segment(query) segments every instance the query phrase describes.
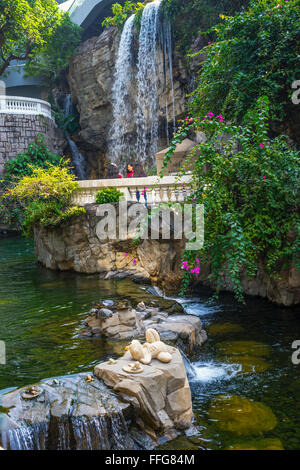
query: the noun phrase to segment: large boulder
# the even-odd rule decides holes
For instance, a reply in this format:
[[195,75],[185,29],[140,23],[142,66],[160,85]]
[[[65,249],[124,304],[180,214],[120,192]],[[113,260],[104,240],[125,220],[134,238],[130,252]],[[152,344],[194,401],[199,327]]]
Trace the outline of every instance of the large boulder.
[[98,378],[103,380],[106,385],[112,388],[115,392],[119,392],[125,402],[132,403],[138,415],[147,427],[157,432],[169,432],[174,429],[179,430],[184,430],[191,426],[193,418],[191,393],[182,357],[178,349],[169,346],[169,351],[172,355],[172,359],[170,363],[163,363],[156,359],[152,359],[151,365],[143,365],[143,371],[138,374],[129,374],[122,369],[133,360],[129,351],[114,363],[106,362],[100,364],[95,367],[94,373]]
[[0,395],[0,446],[10,450],[85,450],[136,449],[137,447],[129,434],[128,425],[131,421],[132,411],[130,405],[119,401],[115,394],[100,381],[96,379],[90,382],[85,381],[86,373],[77,375],[48,379],[36,385],[37,389],[41,391],[40,395],[33,399],[24,399],[22,396],[27,387]]
[[[116,28],[108,28],[100,36],[94,37],[80,44],[75,54],[70,60],[68,80],[73,101],[77,106],[80,116],[80,129],[79,144],[83,153],[88,159],[88,166],[90,170],[90,178],[102,177],[103,162],[107,156],[109,132],[113,117],[112,94],[112,83],[114,79],[115,67],[120,38],[120,34]],[[176,118],[182,117],[185,112],[185,100],[187,77],[187,71],[183,61],[178,52],[175,51],[173,61],[173,84],[175,111]],[[157,83],[159,106],[159,149],[164,148],[167,143],[165,128],[166,122],[165,113],[167,103],[170,122],[172,118],[172,87],[170,79],[165,82],[164,76],[160,76]],[[137,135],[136,123],[134,119],[127,119],[127,126],[126,135],[123,136],[130,145],[136,141]],[[137,90],[136,81],[132,80],[131,86],[127,98],[135,113]],[[162,62],[160,67],[163,71],[163,55],[159,54],[158,60]],[[151,160],[149,159],[143,163],[147,168]],[[137,75],[137,66],[135,65],[133,75]],[[120,162],[123,166],[126,162],[120,158]],[[137,45],[135,40],[134,49]]]
[[147,306],[143,303],[138,304],[135,310],[128,305],[125,309],[118,310],[117,303],[108,309],[104,308],[93,308],[84,323],[78,335],[89,337],[103,335],[110,339],[121,340],[128,340],[139,337],[144,334],[146,328],[153,328],[161,334],[162,339],[177,346],[187,354],[192,354],[196,352],[207,338],[206,332],[202,328],[201,320],[197,316],[172,314],[168,311],[164,311],[159,307]]

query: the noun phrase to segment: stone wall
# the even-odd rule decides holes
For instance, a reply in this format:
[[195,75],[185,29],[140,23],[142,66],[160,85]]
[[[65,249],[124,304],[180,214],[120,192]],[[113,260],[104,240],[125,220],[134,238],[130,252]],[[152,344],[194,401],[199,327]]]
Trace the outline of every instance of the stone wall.
[[39,133],[45,134],[46,142],[53,153],[62,154],[65,144],[63,133],[57,128],[52,120],[40,115],[5,114],[0,114],[0,175],[4,170],[4,166],[6,162],[14,158],[19,154],[27,150],[29,143],[35,140]]

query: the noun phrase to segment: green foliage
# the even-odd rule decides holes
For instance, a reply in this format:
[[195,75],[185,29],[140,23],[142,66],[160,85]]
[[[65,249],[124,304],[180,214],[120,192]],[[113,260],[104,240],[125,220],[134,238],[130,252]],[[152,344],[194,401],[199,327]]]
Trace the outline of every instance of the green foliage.
[[107,28],[112,26],[117,27],[121,29],[126,21],[130,15],[134,14],[136,15],[135,20],[135,24],[139,23],[144,8],[146,3],[148,3],[148,0],[143,2],[139,2],[128,0],[124,4],[124,6],[118,3],[112,4],[112,10],[113,16],[105,18],[103,22],[102,21],[102,26]]
[[268,135],[269,101],[267,97],[258,99],[256,107],[248,112],[243,125],[226,124],[222,116],[211,113],[186,120],[174,138],[171,148],[166,156],[165,167],[171,158],[176,144],[184,139],[190,130],[205,132],[207,141],[196,146],[190,153],[197,161],[190,167],[193,171],[193,193],[190,201],[204,205],[205,221],[205,242],[200,252],[186,252],[185,256],[189,269],[185,273],[184,287],[187,287],[190,277],[190,270],[202,262],[210,262],[212,271],[211,277],[220,287],[225,276],[230,279],[236,296],[239,300],[243,300],[241,281],[242,269],[249,276],[253,276],[257,271],[260,259],[271,276],[277,276],[282,266],[290,264],[293,259],[299,268],[300,218],[299,214],[300,200],[300,163],[299,152],[291,148],[285,135],[271,139]]
[[7,196],[7,190],[12,189],[17,182],[24,176],[28,176],[32,175],[32,167],[49,168],[50,165],[58,165],[62,163],[62,159],[60,156],[51,153],[45,143],[45,139],[43,134],[39,134],[37,137],[35,142],[30,143],[26,152],[18,155],[15,159],[8,161],[5,165],[5,173],[3,178],[0,182],[0,220],[4,223],[9,225],[13,228],[17,229],[22,225],[24,217],[24,203],[21,201]]
[[111,188],[107,187],[109,188],[104,188],[99,190],[96,195],[96,201],[94,201],[98,204],[102,204],[118,202],[123,195],[120,191],[114,188]]
[[300,20],[299,11],[300,4],[299,0],[254,0],[248,10],[240,12],[232,17],[222,16],[223,22],[212,29],[216,35],[216,41],[201,51],[207,53],[207,59],[203,66],[198,87],[194,93],[192,107],[193,113],[204,113],[208,108],[213,112],[221,112],[226,113],[226,118],[240,123],[255,100],[259,96],[268,96],[270,103],[270,116],[272,120],[284,121],[284,127],[288,128],[287,122],[297,120],[296,115],[290,118],[291,108],[296,106],[291,103],[292,82],[298,78],[297,69],[299,70]]
[[4,73],[12,61],[27,61],[26,69],[28,73],[42,76],[47,80],[55,78],[58,74],[67,64],[70,56],[80,41],[80,33],[81,29],[70,20],[68,13],[61,11],[58,7],[56,0],[0,0],[0,76]]
[[169,0],[163,0],[162,4],[162,8],[166,16],[172,23],[175,40],[176,43],[183,52],[187,52],[190,48],[192,42],[198,34],[200,30],[207,30],[219,21],[219,13],[233,14],[244,6],[247,6],[248,2],[247,0]]
[[31,171],[31,175],[22,177],[15,185],[14,187],[6,191],[6,196],[10,199],[19,203],[24,209],[24,215],[22,223],[22,228],[25,235],[32,234],[33,225],[38,223],[44,226],[55,226],[72,217],[85,212],[84,208],[79,208],[70,204],[71,196],[78,188],[78,184],[75,180],[76,176],[71,173],[66,162],[59,165],[48,164],[48,168],[39,168],[29,164]]
[[64,201],[51,200],[47,201],[41,201],[33,202],[29,203],[26,208],[25,217],[22,226],[23,234],[28,237],[28,236],[32,235],[32,229],[34,225],[38,223],[42,226],[47,227],[55,227],[61,224],[65,221],[70,219],[71,217],[75,217],[85,213],[85,209],[76,206],[70,207],[65,207]]
[[61,109],[57,106],[54,104],[52,104],[52,108],[54,112],[55,121],[58,127],[65,132],[66,132],[71,135],[75,133],[79,128],[80,126],[79,121],[79,117],[75,115],[72,115],[65,117],[65,111]]

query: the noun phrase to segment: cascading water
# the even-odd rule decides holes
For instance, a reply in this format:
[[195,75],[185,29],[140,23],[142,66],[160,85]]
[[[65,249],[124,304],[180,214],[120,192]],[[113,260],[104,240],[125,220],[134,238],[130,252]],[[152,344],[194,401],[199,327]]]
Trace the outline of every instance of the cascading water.
[[126,421],[121,410],[116,413],[109,416],[85,417],[77,417],[55,420],[55,424],[49,430],[49,423],[43,423],[34,425],[30,427],[21,427],[10,430],[4,433],[1,437],[2,444],[6,449],[13,450],[48,450],[54,448],[58,450],[107,450],[111,449],[120,450],[126,450],[129,441],[128,435],[129,433]]
[[[109,149],[108,154],[110,161],[120,164],[125,156],[134,155],[136,159],[142,162],[148,167],[153,166],[156,153],[158,149],[159,119],[160,110],[159,95],[160,85],[165,93],[166,139],[168,144],[170,135],[175,131],[175,108],[173,75],[171,26],[169,22],[160,18],[160,6],[161,2],[157,0],[146,5],[142,14],[139,38],[139,46],[137,64],[133,64],[134,22],[134,14],[125,23],[121,37],[117,56],[112,97],[113,111],[113,121],[109,135]],[[133,145],[131,133],[135,131],[136,137]],[[169,111],[170,94],[172,111]],[[169,128],[169,116],[173,126]],[[135,76],[137,90],[134,94],[135,86]],[[134,72],[137,66],[137,73]],[[163,60],[161,60],[161,51]],[[161,63],[163,67],[161,71]]]
[[144,161],[148,158],[153,161],[157,150],[158,130],[158,115],[159,111],[158,92],[158,74],[157,65],[158,57],[157,46],[158,24],[160,1],[156,1],[146,5],[143,12],[139,40],[138,67],[137,81],[138,91],[136,120],[137,128],[137,154],[140,160]]
[[170,22],[164,19],[161,26],[160,33],[160,42],[163,53],[163,73],[164,79],[165,97],[166,129],[166,133],[167,143],[169,146],[169,138],[170,134],[169,129],[168,90],[168,77],[170,81],[170,86],[172,105],[172,124],[171,135],[175,133],[176,129],[175,106],[174,86],[173,71],[173,60],[172,56],[173,52],[172,43],[172,33],[171,26]]
[[126,22],[123,29],[120,41],[117,59],[115,68],[114,83],[112,90],[113,118],[113,123],[109,137],[109,150],[108,154],[111,161],[118,163],[121,157],[128,154],[129,142],[126,138],[126,134],[128,131],[128,119],[133,113],[132,103],[130,103],[129,94],[133,76],[132,61],[132,46],[133,36],[134,14]]
[[[65,135],[72,153],[72,160],[74,164],[78,178],[82,180],[86,179],[86,171],[85,167],[86,165],[85,160],[83,156],[80,152],[75,142],[71,138],[68,132],[65,130]],[[64,108],[64,115],[65,119],[72,115],[72,108],[73,108],[70,94],[67,94],[65,99]]]

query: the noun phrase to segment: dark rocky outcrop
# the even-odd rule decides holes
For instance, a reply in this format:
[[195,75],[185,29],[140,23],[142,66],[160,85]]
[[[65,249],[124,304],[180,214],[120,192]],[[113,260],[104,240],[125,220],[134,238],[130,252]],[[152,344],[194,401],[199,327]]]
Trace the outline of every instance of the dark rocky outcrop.
[[[129,236],[126,240],[113,239],[101,240],[96,235],[96,227],[101,217],[96,216],[97,204],[85,205],[86,213],[54,229],[47,229],[43,227],[35,227],[35,249],[39,261],[48,268],[56,270],[71,270],[84,273],[98,273],[105,279],[130,277],[139,280],[146,280],[158,285],[170,292],[178,292],[183,276],[181,263],[185,247],[185,240],[173,240],[154,239],[142,240],[138,246]],[[278,304],[289,306],[300,304],[300,273],[293,264],[286,267],[283,263],[279,272],[281,277],[271,277],[266,270],[264,264],[260,261],[258,273],[250,279],[245,273],[241,272],[243,292],[249,295],[264,297]],[[206,285],[215,289],[215,283],[209,279],[211,271],[209,264],[201,266],[200,275],[193,275],[192,282],[196,290],[198,285]],[[224,271],[221,290],[233,291],[233,287]],[[131,255],[126,258],[125,253]],[[137,263],[132,263],[134,258]]]
[[136,445],[129,435],[127,423],[130,423],[133,415],[129,404],[121,403],[113,392],[97,379],[89,383],[85,381],[86,374],[77,375],[45,380],[36,386],[42,393],[35,399],[23,399],[22,394],[26,388],[16,390],[2,395],[0,403],[0,445],[6,450],[86,450],[99,449],[103,450],[116,449],[135,449]]
[[122,368],[131,358],[129,353],[112,363],[108,362],[99,364],[95,369],[95,376],[83,374],[47,379],[35,385],[34,389],[40,393],[34,398],[23,398],[29,396],[28,387],[0,393],[0,449],[13,450],[130,450],[151,449],[178,436],[182,431],[191,427],[193,416],[191,401],[191,394],[182,358],[178,350],[172,347],[172,360],[170,364],[164,364],[155,359],[138,377],[124,372]]

